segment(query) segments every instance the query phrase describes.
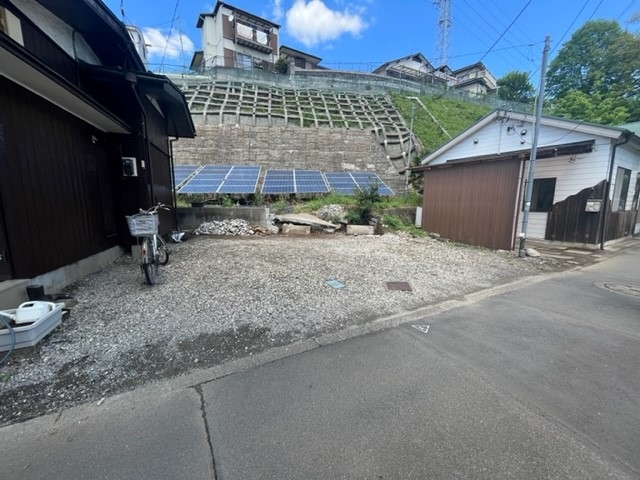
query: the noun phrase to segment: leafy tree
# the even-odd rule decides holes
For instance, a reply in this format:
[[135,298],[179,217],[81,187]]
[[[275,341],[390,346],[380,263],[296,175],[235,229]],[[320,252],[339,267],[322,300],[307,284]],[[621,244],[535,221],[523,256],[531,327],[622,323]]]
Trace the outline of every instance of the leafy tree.
[[[547,80],[546,90],[556,112],[573,115],[580,113],[580,118],[592,121],[602,121],[606,118],[608,123],[640,120],[640,59],[640,38],[623,30],[616,21],[598,20],[588,22],[575,32],[570,40],[565,43],[550,65]],[[570,100],[576,101],[577,105],[571,107]],[[625,111],[628,118],[623,118]],[[604,111],[606,107],[610,112]]]
[[589,95],[577,90],[568,93],[563,97],[556,100],[551,110],[552,114],[563,117],[568,117],[575,120],[583,120],[606,125],[618,125],[626,122],[629,117],[629,111],[623,106],[619,105],[615,105],[616,100],[610,96],[604,96],[598,92],[593,95]]
[[285,57],[279,57],[275,64],[275,71],[280,74],[288,74],[289,68],[289,64]]
[[504,100],[523,103],[531,103],[535,96],[535,87],[530,83],[528,74],[525,72],[515,70],[508,73],[497,81],[497,85],[499,86],[498,94],[499,98]]

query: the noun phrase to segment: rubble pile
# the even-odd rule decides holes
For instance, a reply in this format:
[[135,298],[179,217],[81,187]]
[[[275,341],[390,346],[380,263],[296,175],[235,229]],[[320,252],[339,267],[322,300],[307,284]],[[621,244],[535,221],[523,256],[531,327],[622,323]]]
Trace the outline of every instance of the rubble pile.
[[242,219],[233,219],[229,220],[225,220],[208,222],[203,223],[193,231],[193,235],[223,235],[236,236],[257,235],[261,235],[269,233],[268,229],[252,226]]
[[344,222],[347,211],[343,205],[337,204],[330,204],[322,207],[313,213],[321,219],[327,221],[334,223],[339,223]]

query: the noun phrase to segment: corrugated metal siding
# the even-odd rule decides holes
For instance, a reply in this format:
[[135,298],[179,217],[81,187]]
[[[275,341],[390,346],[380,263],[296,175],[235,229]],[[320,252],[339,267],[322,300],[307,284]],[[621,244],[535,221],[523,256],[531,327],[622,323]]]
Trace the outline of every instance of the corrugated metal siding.
[[514,215],[518,190],[521,162],[516,160],[465,165],[457,165],[450,168],[443,168],[426,171],[423,177],[425,181],[422,226],[426,231],[439,233],[443,237],[469,244],[484,246],[495,249],[512,249],[515,220]]
[[92,143],[92,134],[99,135],[91,126],[0,76],[0,118],[4,126],[6,153],[0,166],[0,191],[2,195],[9,248],[13,255],[12,266],[16,277],[31,277],[74,262],[115,245],[118,238],[108,237],[115,232],[113,205],[102,195],[111,188],[104,176],[111,170],[107,162],[106,146],[100,142]]

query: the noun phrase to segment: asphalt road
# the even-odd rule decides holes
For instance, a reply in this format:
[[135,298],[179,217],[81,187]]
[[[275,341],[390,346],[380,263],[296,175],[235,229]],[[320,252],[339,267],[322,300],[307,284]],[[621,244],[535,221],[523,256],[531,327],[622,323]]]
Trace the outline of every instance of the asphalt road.
[[561,275],[523,289],[490,298],[390,330],[334,344],[204,384],[202,390],[218,479],[408,479],[413,478],[560,479],[640,478],[640,251],[637,247],[594,267]]

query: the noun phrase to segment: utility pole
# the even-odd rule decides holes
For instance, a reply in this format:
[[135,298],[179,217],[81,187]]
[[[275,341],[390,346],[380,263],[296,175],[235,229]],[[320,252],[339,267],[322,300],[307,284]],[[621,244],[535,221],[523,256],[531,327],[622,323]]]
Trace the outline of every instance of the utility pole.
[[522,224],[522,229],[520,235],[519,257],[525,257],[525,240],[527,231],[529,214],[530,210],[533,185],[535,173],[535,162],[537,154],[537,148],[544,95],[548,55],[550,50],[550,35],[545,36],[545,45],[543,51],[540,84],[536,107],[533,139],[529,164],[529,169],[526,187],[524,208]]

